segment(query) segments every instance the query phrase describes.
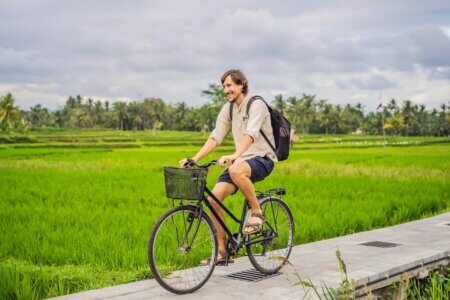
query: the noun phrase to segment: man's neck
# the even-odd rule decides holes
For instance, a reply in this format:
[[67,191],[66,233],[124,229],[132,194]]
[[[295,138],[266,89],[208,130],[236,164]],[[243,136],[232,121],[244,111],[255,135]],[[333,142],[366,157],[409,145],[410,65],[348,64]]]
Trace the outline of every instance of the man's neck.
[[236,100],[235,103],[238,106],[240,106],[246,97],[248,95],[242,94],[240,94]]

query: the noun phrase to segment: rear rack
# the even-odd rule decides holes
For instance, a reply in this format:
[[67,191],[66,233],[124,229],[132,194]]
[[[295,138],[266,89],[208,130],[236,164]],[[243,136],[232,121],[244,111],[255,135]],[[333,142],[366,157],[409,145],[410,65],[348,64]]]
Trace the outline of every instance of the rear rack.
[[286,195],[286,190],[283,186],[283,188],[276,188],[265,191],[264,192],[256,191],[257,198],[259,199],[263,198],[267,196],[276,195]]

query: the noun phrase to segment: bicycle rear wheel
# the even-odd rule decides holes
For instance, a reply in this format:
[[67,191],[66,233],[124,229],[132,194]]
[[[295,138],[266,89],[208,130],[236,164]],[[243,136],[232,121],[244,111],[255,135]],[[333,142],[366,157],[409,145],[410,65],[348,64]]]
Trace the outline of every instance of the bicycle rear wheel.
[[[289,258],[293,245],[294,227],[294,223],[291,211],[288,207],[281,199],[272,197],[263,200],[260,205],[265,215],[266,220],[258,233],[250,236],[250,242],[256,242],[255,244],[246,244],[247,254],[253,266],[262,273],[267,274],[273,274],[279,271]],[[264,241],[258,242],[258,240],[266,239]]]
[[[155,225],[151,233],[148,248],[148,252],[149,264],[153,275],[160,285],[169,291],[178,294],[191,293],[203,286],[211,276],[214,269],[217,257],[217,233],[212,221],[204,211],[200,217],[198,207],[193,205],[185,205],[173,208],[162,216]],[[210,258],[209,265],[200,265],[201,259]]]

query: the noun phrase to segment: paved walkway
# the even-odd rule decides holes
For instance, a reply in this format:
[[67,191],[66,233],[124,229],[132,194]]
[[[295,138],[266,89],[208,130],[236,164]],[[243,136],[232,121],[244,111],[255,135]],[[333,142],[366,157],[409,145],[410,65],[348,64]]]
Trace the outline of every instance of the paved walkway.
[[[205,285],[193,294],[178,296],[168,292],[159,286],[155,280],[148,280],[74,294],[56,298],[55,299],[166,299],[234,299],[316,299],[312,290],[300,285],[294,285],[298,280],[295,274],[300,274],[302,279],[308,278],[319,287],[324,283],[329,287],[338,288],[342,280],[341,273],[335,252],[338,248],[347,267],[348,278],[355,280],[357,286],[367,286],[372,289],[379,287],[406,272],[415,277],[418,272],[424,273],[426,268],[449,263],[450,259],[450,212],[430,218],[403,224],[298,246],[294,247],[290,259],[293,266],[289,266],[284,269],[282,274],[256,282],[248,282],[230,279],[223,276],[239,271],[253,269],[246,257],[238,258],[235,263],[227,267],[216,267],[213,275]],[[362,245],[360,244],[374,241],[379,241],[400,244],[396,247],[384,248]]]

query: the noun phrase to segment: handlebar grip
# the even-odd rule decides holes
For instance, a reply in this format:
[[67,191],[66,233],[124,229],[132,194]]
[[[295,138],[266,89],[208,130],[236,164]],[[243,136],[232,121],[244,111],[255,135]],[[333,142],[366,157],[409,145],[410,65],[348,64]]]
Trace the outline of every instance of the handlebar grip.
[[188,164],[193,165],[197,164],[196,163],[196,161],[194,159],[190,158],[187,159],[188,163]]
[[186,163],[183,167],[183,168],[187,168],[191,167],[196,166],[196,162],[195,160],[191,158],[187,158],[187,162]]

